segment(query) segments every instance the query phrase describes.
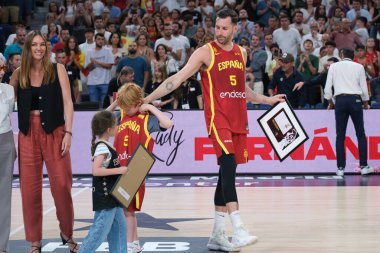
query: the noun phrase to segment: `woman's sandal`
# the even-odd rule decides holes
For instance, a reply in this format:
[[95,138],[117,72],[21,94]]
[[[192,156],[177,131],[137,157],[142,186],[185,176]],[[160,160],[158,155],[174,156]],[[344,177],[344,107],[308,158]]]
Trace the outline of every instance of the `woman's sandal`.
[[69,248],[70,252],[73,253],[77,253],[79,250],[80,249],[76,247],[78,247],[78,243],[74,242],[72,238],[65,239],[62,234],[61,232],[60,235],[62,242],[63,245],[69,244],[70,245],[74,245],[73,249],[70,249],[70,246]]
[[29,253],[35,253],[36,252],[41,253],[41,246],[36,246],[32,245],[31,247],[32,251]]

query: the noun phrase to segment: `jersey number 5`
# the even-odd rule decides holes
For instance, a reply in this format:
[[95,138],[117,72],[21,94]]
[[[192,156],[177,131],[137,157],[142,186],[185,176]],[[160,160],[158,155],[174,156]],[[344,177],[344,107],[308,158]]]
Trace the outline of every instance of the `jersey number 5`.
[[124,138],[124,142],[123,143],[124,147],[128,147],[128,139],[129,139],[127,134]]
[[231,86],[236,86],[237,85],[236,76],[237,75],[230,75],[229,78],[230,78],[230,82]]

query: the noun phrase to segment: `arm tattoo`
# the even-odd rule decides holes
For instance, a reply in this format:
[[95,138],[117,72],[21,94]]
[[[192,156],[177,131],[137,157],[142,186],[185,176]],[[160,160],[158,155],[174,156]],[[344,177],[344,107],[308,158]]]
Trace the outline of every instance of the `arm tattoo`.
[[172,82],[168,82],[166,85],[166,89],[170,91],[171,91],[173,87],[173,83]]

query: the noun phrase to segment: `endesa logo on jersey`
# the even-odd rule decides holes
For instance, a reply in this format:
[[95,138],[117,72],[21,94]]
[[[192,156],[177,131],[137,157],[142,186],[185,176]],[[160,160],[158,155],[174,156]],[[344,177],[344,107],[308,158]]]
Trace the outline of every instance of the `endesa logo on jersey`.
[[220,92],[220,98],[224,99],[225,98],[229,98],[246,99],[246,92],[234,91],[227,91],[225,92]]

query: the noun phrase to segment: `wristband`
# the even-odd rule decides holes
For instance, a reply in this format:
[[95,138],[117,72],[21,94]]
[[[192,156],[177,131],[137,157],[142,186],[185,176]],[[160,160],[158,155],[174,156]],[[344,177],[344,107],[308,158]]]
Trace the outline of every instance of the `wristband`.
[[71,131],[64,130],[64,133],[66,133],[70,135],[72,138],[73,135]]

